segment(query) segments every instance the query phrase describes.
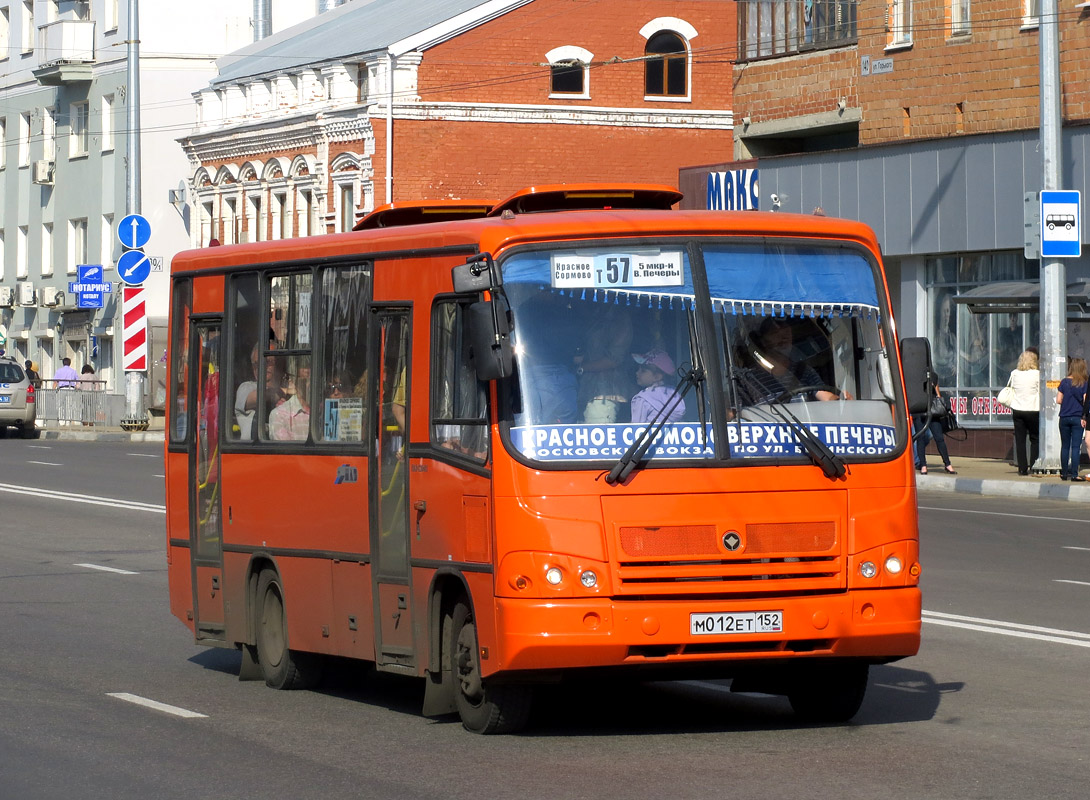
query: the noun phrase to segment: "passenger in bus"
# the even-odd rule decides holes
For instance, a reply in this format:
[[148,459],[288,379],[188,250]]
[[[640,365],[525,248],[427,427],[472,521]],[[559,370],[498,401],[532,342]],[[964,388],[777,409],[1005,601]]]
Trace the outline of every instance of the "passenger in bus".
[[582,411],[584,422],[592,424],[607,424],[623,420],[627,415],[624,411],[632,394],[632,383],[629,368],[633,332],[631,316],[617,305],[593,309],[594,316],[588,327],[583,348],[573,359],[579,379],[579,407]]
[[309,392],[310,366],[297,366],[295,375],[285,374],[284,381],[288,399],[275,407],[269,414],[269,437],[275,441],[306,441],[310,426],[310,413]]
[[515,315],[517,347],[520,351],[519,370],[522,405],[522,413],[517,415],[516,425],[529,424],[544,425],[575,422],[578,414],[577,397],[578,391],[577,366],[573,361],[579,342],[576,325],[565,299],[543,290],[519,306]]
[[[664,350],[656,348],[642,355],[633,354],[633,359],[637,362],[636,383],[643,388],[633,396],[630,406],[631,410],[631,422],[636,423],[646,423],[655,418],[669,402],[674,392],[674,387],[667,384],[667,380],[675,377],[675,364]],[[667,416],[666,422],[680,421],[685,411],[684,400],[679,400]]]
[[770,316],[763,320],[756,333],[750,335],[750,354],[753,366],[742,371],[744,388],[751,403],[766,403],[790,394],[785,400],[796,402],[812,399],[823,401],[842,399],[853,399],[849,392],[834,392],[809,363],[795,361],[793,327],[790,320]]
[[[255,344],[251,351],[250,360],[253,379],[241,383],[236,393],[234,408],[235,418],[239,433],[238,438],[243,441],[251,441],[256,438],[253,424],[257,408],[257,384],[259,353],[259,345]],[[277,374],[276,358],[266,357],[265,394],[266,404],[270,409],[283,402],[286,397],[281,388],[281,382]],[[270,343],[270,347],[275,347],[275,343]]]

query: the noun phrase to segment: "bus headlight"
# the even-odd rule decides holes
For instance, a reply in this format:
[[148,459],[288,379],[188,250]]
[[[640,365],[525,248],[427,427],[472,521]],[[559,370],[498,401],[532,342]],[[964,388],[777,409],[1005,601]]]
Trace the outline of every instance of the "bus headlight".
[[595,587],[597,584],[597,575],[593,570],[587,569],[580,574],[580,580],[583,586],[589,589]]
[[559,568],[554,566],[547,569],[545,575],[546,581],[551,585],[559,585],[563,579],[563,573]]
[[865,578],[869,579],[874,578],[877,574],[877,567],[872,561],[865,561],[860,564],[860,574]]
[[884,567],[887,572],[892,575],[896,575],[900,573],[903,567],[900,559],[896,556],[889,556],[885,562]]

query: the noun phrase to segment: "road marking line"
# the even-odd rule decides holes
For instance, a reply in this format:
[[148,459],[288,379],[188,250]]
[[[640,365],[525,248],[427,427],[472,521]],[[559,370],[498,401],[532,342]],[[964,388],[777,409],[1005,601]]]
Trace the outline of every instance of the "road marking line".
[[192,711],[186,709],[152,700],[139,696],[123,692],[121,693],[107,693],[108,696],[155,710],[161,711],[166,713],[185,718],[206,718],[207,715]]
[[147,511],[165,514],[165,506],[154,504],[110,498],[98,497],[74,493],[69,493],[40,488],[26,487],[7,484],[0,484],[0,492],[5,492],[45,498],[134,510]]
[[126,575],[136,575],[141,573],[133,571],[88,563],[78,563],[73,565],[73,566]]
[[1090,547],[1066,546],[1062,546],[1061,550],[1062,549],[1074,550],[1081,551],[1090,551]]
[[1072,584],[1086,586],[1090,586],[1090,582],[1073,580],[1058,579],[1054,579],[1054,582]]
[[27,447],[31,449],[52,449],[52,446],[38,445],[28,445]]
[[1090,634],[988,619],[977,618],[924,610],[922,615],[923,621],[934,624],[1003,635],[1047,641],[1082,647],[1090,647]]
[[48,462],[29,460],[25,463],[33,464],[55,466],[61,466],[61,463],[53,462]]
[[128,453],[127,455],[134,457],[159,458],[163,455],[160,453],[147,454],[141,453]]
[[918,510],[965,513],[968,514],[980,514],[1011,517],[1040,520],[1057,521],[1065,521],[1087,523],[1088,519],[1065,518],[998,512],[974,510],[955,508],[932,507],[918,506]]

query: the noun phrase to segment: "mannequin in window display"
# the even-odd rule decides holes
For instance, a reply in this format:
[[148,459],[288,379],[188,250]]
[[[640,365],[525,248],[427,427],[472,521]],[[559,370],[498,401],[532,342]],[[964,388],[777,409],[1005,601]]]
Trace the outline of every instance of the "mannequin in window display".
[[987,320],[983,315],[968,313],[961,352],[963,384],[967,386],[987,386],[989,381],[988,376],[988,357],[989,353],[987,335]]
[[939,301],[934,331],[933,350],[933,364],[940,384],[951,386],[956,385],[956,370],[957,348],[956,331],[954,323],[952,294],[947,293]]

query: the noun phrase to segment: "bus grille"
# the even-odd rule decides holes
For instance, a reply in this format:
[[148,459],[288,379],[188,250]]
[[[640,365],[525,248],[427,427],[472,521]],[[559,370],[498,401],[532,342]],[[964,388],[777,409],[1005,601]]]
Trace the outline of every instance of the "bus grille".
[[620,527],[618,533],[621,555],[617,569],[618,587],[621,594],[747,594],[823,591],[842,589],[846,580],[837,535],[837,525],[831,521],[782,523],[756,523],[746,525],[742,540],[745,545],[735,552],[729,551],[723,541],[723,533],[715,525]]

